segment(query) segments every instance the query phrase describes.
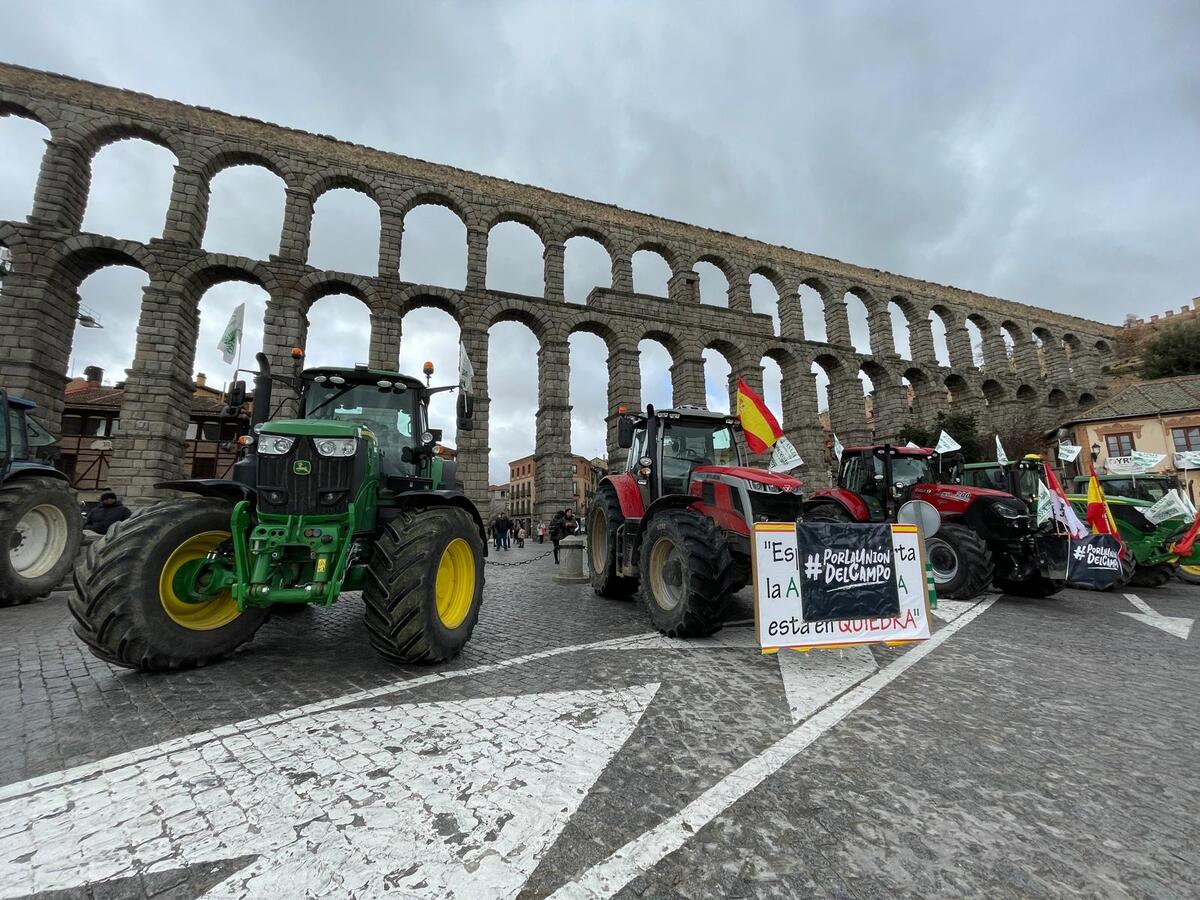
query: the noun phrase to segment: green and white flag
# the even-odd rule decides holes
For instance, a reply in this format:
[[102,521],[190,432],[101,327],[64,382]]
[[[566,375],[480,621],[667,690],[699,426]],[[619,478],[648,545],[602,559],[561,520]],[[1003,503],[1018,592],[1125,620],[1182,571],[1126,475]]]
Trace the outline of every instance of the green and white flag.
[[1189,506],[1178,490],[1172,489],[1150,507],[1142,510],[1143,514],[1152,524],[1157,525],[1168,519],[1175,518],[1189,518]]
[[1005,452],[998,434],[995,437],[997,460],[1000,466],[1007,466],[1010,462]]
[[1038,491],[1036,524],[1039,526],[1050,519],[1053,515],[1054,509],[1054,499],[1045,482],[1039,479],[1038,486]]
[[474,374],[474,369],[468,354],[464,345],[460,344],[459,371],[459,386],[462,392],[468,394],[472,393]]
[[1059,446],[1058,455],[1060,462],[1073,462],[1079,456],[1082,446],[1069,444],[1068,442],[1060,442]]
[[961,449],[961,445],[957,442],[943,430],[940,432],[938,440],[934,449],[935,453],[940,454],[953,452]]
[[844,447],[837,437],[836,433],[833,433],[833,440],[832,447],[836,458],[839,462],[843,456]]
[[222,354],[223,361],[227,364],[234,362],[243,339],[245,308],[244,301],[235,308],[223,333],[217,345]]

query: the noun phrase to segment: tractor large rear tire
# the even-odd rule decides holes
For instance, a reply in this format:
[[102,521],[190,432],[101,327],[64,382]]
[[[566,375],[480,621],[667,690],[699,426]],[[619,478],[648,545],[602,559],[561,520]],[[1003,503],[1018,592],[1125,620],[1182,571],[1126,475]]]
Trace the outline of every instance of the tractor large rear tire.
[[437,663],[457,656],[469,639],[477,621],[483,594],[485,549],[476,523],[466,511],[457,507],[439,506],[404,511],[385,526],[373,549],[364,590],[365,622],[370,642],[381,655],[395,663]]
[[1179,579],[1186,583],[1200,585],[1200,565],[1194,564],[1178,564],[1175,569],[1176,574]]
[[594,592],[600,596],[615,599],[630,599],[637,590],[638,579],[618,574],[617,561],[618,555],[617,532],[624,519],[617,496],[610,487],[602,487],[596,494],[587,519],[587,553],[590,581]]
[[732,560],[722,532],[705,516],[689,509],[671,509],[654,516],[644,535],[639,558],[642,573],[640,596],[654,626],[665,635],[672,637],[703,637],[719,631],[726,617],[732,594]]
[[[1130,586],[1141,587],[1159,587],[1166,584],[1171,580],[1172,572],[1172,566],[1164,564],[1149,566],[1138,566],[1134,571],[1129,581]],[[1126,554],[1131,552],[1127,549]]]
[[232,555],[229,538],[232,504],[212,498],[184,498],[158,503],[113,526],[103,538],[90,546],[74,573],[76,593],[68,603],[76,622],[74,631],[96,656],[115,665],[147,671],[166,671],[202,666],[230,655],[235,649],[250,640],[269,615],[266,609],[250,607],[240,613],[229,589],[202,603],[188,603],[176,594],[176,583],[181,567],[212,552]]
[[82,523],[78,505],[67,483],[57,478],[38,476],[23,476],[0,484],[0,606],[23,604],[54,590],[68,577],[78,555],[82,533]]
[[927,554],[933,569],[937,596],[941,598],[963,600],[973,598],[992,584],[995,568],[992,556],[986,542],[974,531],[962,525],[951,523],[943,523],[935,535],[926,539]]

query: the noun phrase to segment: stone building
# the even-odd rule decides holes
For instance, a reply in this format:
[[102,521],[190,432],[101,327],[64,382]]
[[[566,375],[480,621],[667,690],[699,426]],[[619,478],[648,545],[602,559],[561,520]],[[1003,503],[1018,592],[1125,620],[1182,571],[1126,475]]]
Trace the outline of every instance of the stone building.
[[528,531],[539,521],[549,522],[554,512],[566,506],[572,506],[579,515],[588,507],[601,479],[609,472],[607,462],[600,458],[589,458],[572,453],[569,459],[572,488],[570,501],[550,510],[549,516],[544,515],[537,503],[537,458],[535,453],[509,462],[511,491],[510,510],[513,519],[524,524]]
[[[656,340],[670,353],[674,404],[705,404],[703,351],[711,348],[729,361],[732,387],[740,377],[761,394],[763,359],[775,360],[782,373],[782,425],[803,457],[818,459],[822,440],[814,366],[827,375],[831,426],[846,445],[867,438],[862,374],[871,380],[876,439],[888,439],[910,417],[927,420],[949,405],[973,411],[1011,404],[1049,424],[1105,396],[1101,368],[1112,352],[1113,326],[528,186],[249,119],[16,66],[0,65],[0,114],[35,119],[49,132],[31,213],[25,221],[0,221],[0,242],[12,255],[0,300],[0,384],[38,402],[56,424],[63,413],[63,390],[82,281],[104,265],[133,265],[147,273],[133,362],[126,382],[121,432],[114,437],[110,475],[135,503],[156,497],[155,482],[180,476],[190,414],[199,300],[210,287],[228,280],[252,281],[270,294],[264,321],[264,353],[281,368],[292,346],[306,344],[308,307],[325,295],[349,293],[371,309],[370,365],[396,367],[405,312],[434,306],[451,314],[476,371],[475,431],[458,435],[459,475],[471,497],[486,502],[489,447],[488,334],[493,324],[514,320],[528,325],[539,342],[534,519],[574,502],[570,453],[569,336],[580,331],[599,335],[608,349],[608,460],[619,467],[625,458],[614,437],[617,405],[640,407],[639,341]],[[177,160],[169,204],[160,236],[144,243],[81,231],[94,157],[105,145],[135,137],[167,148]],[[222,170],[239,165],[263,166],[286,184],[286,205],[277,252],[262,260],[210,252],[204,246],[211,182]],[[378,204],[379,226],[378,269],[369,276],[317,269],[307,261],[315,202],[335,187],[357,190]],[[465,224],[467,275],[461,290],[405,282],[399,267],[406,215],[428,203],[447,207]],[[535,232],[543,246],[543,290],[536,296],[496,291],[487,282],[489,232],[505,222],[518,222]],[[611,262],[611,286],[594,288],[584,304],[564,303],[564,245],[589,238],[605,249]],[[642,251],[660,255],[672,271],[666,298],[635,292],[632,258]],[[697,266],[715,265],[729,286],[721,306],[700,303]],[[750,285],[759,277],[776,292],[779,325],[751,308]],[[854,347],[849,322],[850,310],[864,310],[871,348]],[[892,315],[907,321],[909,358],[897,354]],[[937,360],[932,318],[944,326],[949,366]],[[824,311],[805,317],[800,293],[813,292]],[[815,325],[823,325],[824,340],[809,339]],[[819,484],[823,473],[808,472],[805,480]]]

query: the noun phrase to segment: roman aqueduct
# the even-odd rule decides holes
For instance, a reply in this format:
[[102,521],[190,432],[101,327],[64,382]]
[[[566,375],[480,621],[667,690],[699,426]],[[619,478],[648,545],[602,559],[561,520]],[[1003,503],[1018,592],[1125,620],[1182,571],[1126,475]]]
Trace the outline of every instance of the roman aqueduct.
[[[1104,395],[1101,369],[1112,350],[1113,326],[839,261],[248,119],[20,67],[0,65],[0,114],[34,119],[50,131],[28,220],[0,222],[0,241],[12,254],[12,269],[0,297],[0,384],[39,403],[49,424],[59,420],[82,280],[105,265],[132,265],[148,274],[110,477],[135,503],[155,496],[154,482],[184,475],[179,470],[189,414],[200,296],[213,285],[228,280],[252,281],[269,293],[263,350],[282,367],[292,346],[305,344],[308,307],[324,296],[341,292],[360,298],[371,310],[370,364],[391,369],[398,364],[402,316],[416,307],[435,306],[453,316],[476,369],[476,430],[458,435],[460,475],[473,498],[486,497],[488,446],[488,330],[495,323],[513,320],[527,324],[539,341],[536,437],[538,515],[570,503],[569,336],[582,330],[599,336],[608,347],[609,459],[620,462],[613,421],[618,404],[640,405],[639,342],[650,337],[668,348],[675,404],[705,404],[703,352],[711,347],[729,360],[731,375],[761,388],[763,359],[774,359],[782,371],[782,418],[788,436],[808,461],[824,459],[813,363],[827,373],[830,422],[844,444],[868,439],[860,370],[871,378],[875,437],[891,438],[906,421],[929,421],[949,405],[979,413],[1015,409],[1049,424]],[[130,137],[167,147],[177,162],[162,236],[143,243],[80,231],[90,187],[91,161],[102,147]],[[277,254],[260,260],[207,252],[203,247],[211,180],[225,168],[243,165],[263,166],[286,182],[286,209]],[[336,187],[358,190],[378,204],[380,225],[378,272],[371,277],[316,269],[307,263],[314,203]],[[406,214],[427,203],[449,207],[467,226],[467,277],[462,290],[408,283],[400,279],[399,261]],[[514,220],[536,232],[544,248],[544,291],[540,297],[501,292],[487,288],[487,254],[490,229]],[[577,235],[598,241],[611,258],[611,287],[594,289],[582,305],[563,301],[564,243]],[[663,256],[672,271],[666,298],[634,293],[632,256],[641,249]],[[727,306],[700,304],[696,266],[703,261],[717,266],[728,281]],[[824,305],[825,342],[807,340],[798,291],[804,286],[818,291]],[[873,354],[855,351],[846,306],[850,294],[865,304]],[[767,278],[778,293],[778,333],[769,314],[751,312],[750,278]],[[910,359],[896,354],[889,307],[901,309],[909,327]],[[940,365],[935,355],[931,312],[944,323],[950,366]],[[978,328],[983,360],[970,344],[968,321]],[[805,477],[821,482],[819,463]]]

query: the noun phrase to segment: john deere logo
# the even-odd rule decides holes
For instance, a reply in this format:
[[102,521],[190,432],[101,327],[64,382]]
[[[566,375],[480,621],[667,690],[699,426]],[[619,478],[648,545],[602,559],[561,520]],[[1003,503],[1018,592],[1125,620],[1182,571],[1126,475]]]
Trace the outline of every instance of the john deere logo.
[[308,476],[311,472],[311,463],[307,460],[295,460],[293,464],[293,474],[301,476]]

